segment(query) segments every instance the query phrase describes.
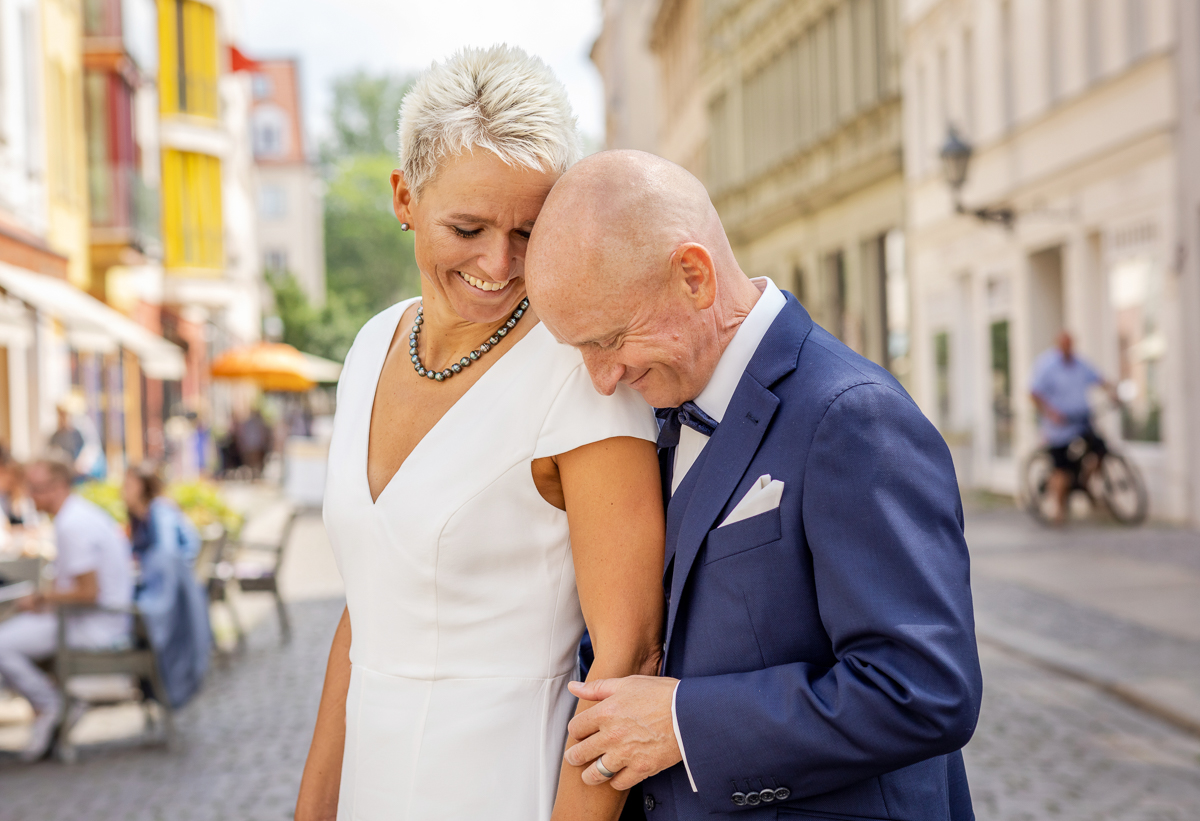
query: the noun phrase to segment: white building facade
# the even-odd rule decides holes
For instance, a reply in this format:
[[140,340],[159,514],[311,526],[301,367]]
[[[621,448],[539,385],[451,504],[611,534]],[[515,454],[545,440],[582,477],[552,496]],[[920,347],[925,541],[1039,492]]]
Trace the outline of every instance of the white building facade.
[[[913,290],[914,396],[950,442],[963,485],[1004,493],[1017,492],[1022,458],[1040,444],[1029,389],[1032,363],[1062,329],[1073,333],[1078,351],[1120,387],[1124,408],[1098,407],[1097,428],[1140,466],[1149,486],[1152,517],[1200,522],[1200,341],[1194,314],[1200,309],[1198,131],[1200,5],[1184,0],[905,0],[902,6],[908,258]],[[1012,229],[959,213],[938,159],[951,125],[975,148],[960,201],[966,209],[1011,208],[1016,217]]]

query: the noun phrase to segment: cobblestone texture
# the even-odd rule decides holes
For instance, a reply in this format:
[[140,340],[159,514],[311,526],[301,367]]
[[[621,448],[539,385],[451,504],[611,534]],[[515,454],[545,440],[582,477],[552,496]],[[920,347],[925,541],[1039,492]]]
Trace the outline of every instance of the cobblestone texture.
[[979,728],[964,753],[978,821],[1041,821],[1045,819],[1069,819],[1073,821],[1194,821],[1200,817],[1200,741],[1104,695],[1088,685],[1061,678],[984,645],[981,649],[985,678],[985,695]]
[[67,766],[51,760],[28,768],[11,759],[0,762],[0,821],[278,821],[291,818],[302,769],[312,733],[328,649],[343,605],[339,600],[292,603],[294,639],[288,647],[279,647],[275,622],[268,620],[252,634],[246,654],[233,659],[228,668],[215,667],[202,693],[176,716],[181,740],[179,752],[170,753],[155,747],[83,751],[78,764]]

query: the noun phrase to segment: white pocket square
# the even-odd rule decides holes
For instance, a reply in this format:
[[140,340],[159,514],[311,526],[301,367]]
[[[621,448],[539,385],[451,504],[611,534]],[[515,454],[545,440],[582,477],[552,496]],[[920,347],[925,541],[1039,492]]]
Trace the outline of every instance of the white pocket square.
[[768,474],[760,477],[725,519],[718,527],[723,527],[766,512],[779,507],[784,486],[783,481],[775,480]]

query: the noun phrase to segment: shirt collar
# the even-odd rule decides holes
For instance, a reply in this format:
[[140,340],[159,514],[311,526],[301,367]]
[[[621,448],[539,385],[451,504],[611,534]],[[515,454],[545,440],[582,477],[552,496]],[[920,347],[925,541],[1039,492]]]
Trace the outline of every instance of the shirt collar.
[[752,309],[738,328],[720,358],[708,383],[694,401],[703,410],[717,421],[721,422],[742,376],[771,325],[786,304],[786,297],[767,276],[750,280],[763,292]]

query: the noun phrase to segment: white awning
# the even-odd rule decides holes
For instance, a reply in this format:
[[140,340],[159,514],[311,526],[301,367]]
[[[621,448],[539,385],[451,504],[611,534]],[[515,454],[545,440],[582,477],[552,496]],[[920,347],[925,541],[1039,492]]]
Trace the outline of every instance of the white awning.
[[341,363],[306,353],[303,353],[307,366],[307,376],[313,381],[319,383],[336,383],[340,377],[343,366]]
[[140,325],[131,319],[64,281],[31,272],[0,262],[0,287],[15,297],[62,322],[70,332],[89,337],[103,335],[135,354],[146,376],[153,379],[178,380],[184,378],[185,362],[182,350],[176,345]]

